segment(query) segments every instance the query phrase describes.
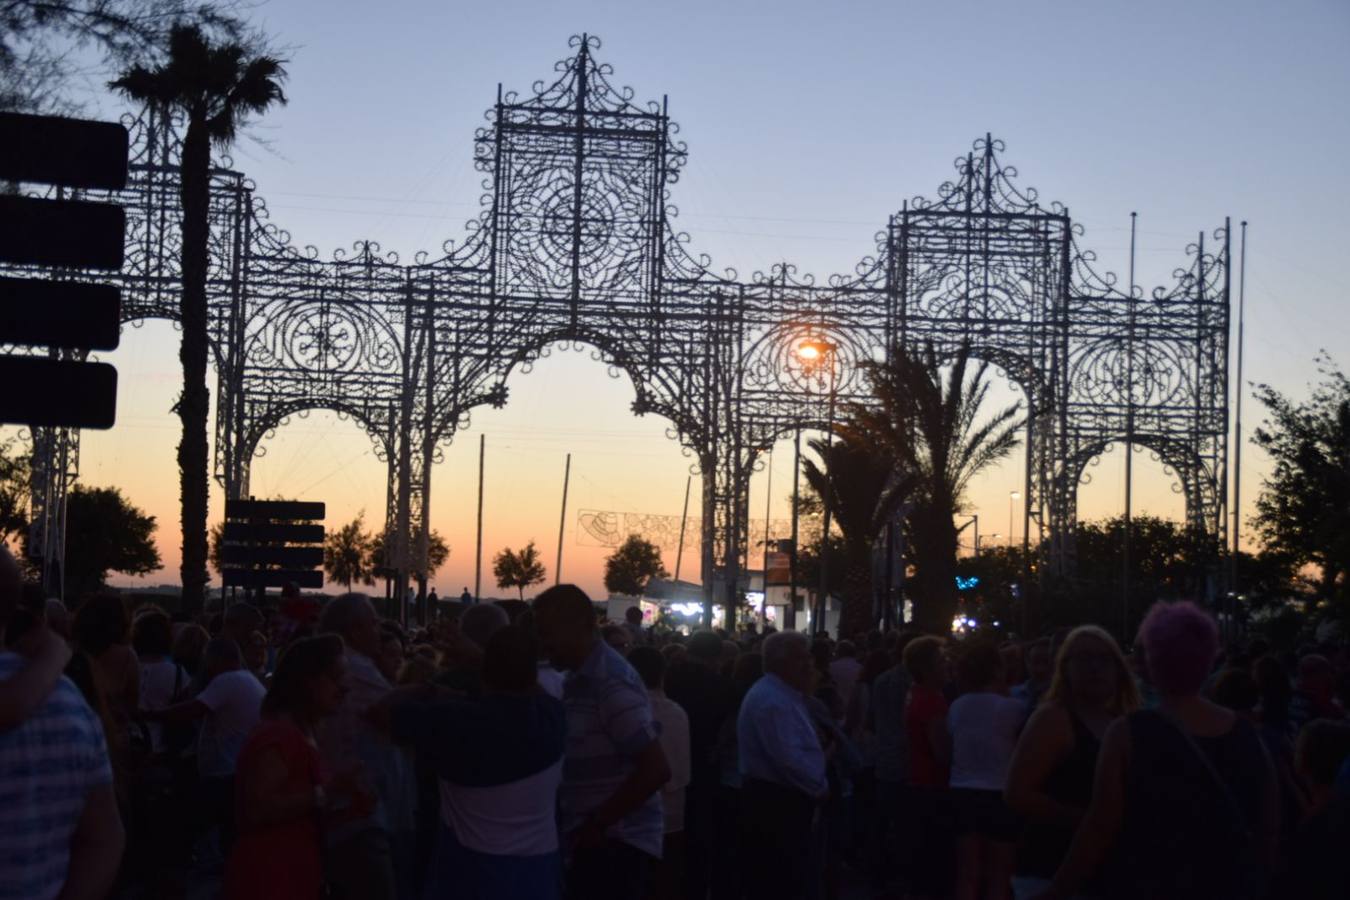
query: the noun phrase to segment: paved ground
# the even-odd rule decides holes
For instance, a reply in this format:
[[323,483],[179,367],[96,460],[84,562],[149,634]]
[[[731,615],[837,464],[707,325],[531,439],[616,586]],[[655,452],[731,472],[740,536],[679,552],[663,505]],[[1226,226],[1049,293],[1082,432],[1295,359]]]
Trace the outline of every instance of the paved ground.
[[[210,858],[208,853],[201,853],[206,857],[189,876],[185,900],[218,900],[221,889],[222,866],[219,860]],[[870,880],[863,874],[846,866],[842,868],[840,888],[837,895],[825,900],[902,900],[903,894],[898,890],[876,890],[871,887]],[[139,891],[123,891],[115,895],[115,900],[140,900],[144,895]],[[199,853],[208,848],[198,847]]]

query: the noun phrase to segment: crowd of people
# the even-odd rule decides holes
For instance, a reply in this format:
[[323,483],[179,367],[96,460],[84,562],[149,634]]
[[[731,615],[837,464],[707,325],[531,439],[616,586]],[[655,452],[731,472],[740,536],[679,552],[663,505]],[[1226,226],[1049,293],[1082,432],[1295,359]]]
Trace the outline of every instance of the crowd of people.
[[418,630],[381,620],[368,597],[348,593],[319,605],[290,591],[270,614],[242,601],[197,622],[175,622],[152,605],[130,611],[116,594],[87,597],[72,613],[23,584],[12,557],[0,550],[0,898],[183,897],[206,872],[227,900],[478,898],[518,900],[817,900],[857,896],[925,898],[1305,898],[1350,897],[1350,724],[1345,715],[1350,659],[1345,643],[1278,652],[1256,640],[1223,648],[1214,618],[1192,603],[1158,604],[1146,616],[1128,656],[1108,632],[1089,624],[1025,642],[878,631],[837,640],[793,632],[654,632],[637,614],[620,623],[600,622],[589,596],[570,584],[547,589],[522,611],[484,603]]

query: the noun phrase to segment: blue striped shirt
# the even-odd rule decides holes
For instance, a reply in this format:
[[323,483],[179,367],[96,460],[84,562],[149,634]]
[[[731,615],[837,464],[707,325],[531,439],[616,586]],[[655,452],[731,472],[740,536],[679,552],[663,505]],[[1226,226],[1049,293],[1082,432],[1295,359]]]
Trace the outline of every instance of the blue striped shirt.
[[[645,686],[628,662],[604,641],[596,639],[592,652],[578,669],[567,676],[564,687],[567,727],[566,752],[560,796],[564,835],[581,826],[589,814],[608,800],[636,768],[636,757],[659,737]],[[660,791],[655,791],[643,805],[607,830],[607,836],[659,859],[662,851],[664,820]]]
[[[57,896],[65,884],[70,857],[71,840],[92,788],[112,783],[112,773],[101,723],[73,683],[63,677],[43,704],[23,723],[0,734],[0,900],[48,900]],[[17,654],[0,652],[0,680],[11,678],[25,663]]]

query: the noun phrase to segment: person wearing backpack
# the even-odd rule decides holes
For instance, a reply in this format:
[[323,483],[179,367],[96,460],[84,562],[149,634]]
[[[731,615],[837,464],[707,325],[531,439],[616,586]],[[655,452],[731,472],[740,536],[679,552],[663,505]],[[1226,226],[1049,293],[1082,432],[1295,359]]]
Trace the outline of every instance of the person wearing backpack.
[[1218,628],[1213,618],[1192,603],[1155,604],[1139,629],[1150,677],[1160,697],[1158,709],[1137,711],[1113,723],[1106,733],[1098,762],[1091,805],[1065,860],[1041,898],[1068,898],[1110,857],[1104,886],[1111,897],[1157,900],[1239,899],[1264,897],[1274,861],[1278,829],[1278,790],[1273,768],[1255,728],[1244,719],[1200,695],[1218,653]]
[[[135,616],[132,627],[132,646],[139,660],[139,710],[161,710],[180,700],[189,679],[181,666],[171,658],[171,626],[168,618],[162,611],[152,608]],[[147,745],[142,749],[150,755],[165,752],[165,731],[170,726],[160,722],[147,722],[144,733]]]
[[167,614],[151,606],[135,616],[131,627],[132,645],[139,662],[138,713],[130,731],[133,751],[131,836],[130,845],[131,868],[163,893],[182,876],[191,847],[190,832],[182,827],[192,783],[184,778],[185,770],[195,771],[195,765],[185,766],[183,756],[196,738],[195,724],[143,720],[141,712],[163,710],[187,698],[191,676],[171,655],[172,631]]

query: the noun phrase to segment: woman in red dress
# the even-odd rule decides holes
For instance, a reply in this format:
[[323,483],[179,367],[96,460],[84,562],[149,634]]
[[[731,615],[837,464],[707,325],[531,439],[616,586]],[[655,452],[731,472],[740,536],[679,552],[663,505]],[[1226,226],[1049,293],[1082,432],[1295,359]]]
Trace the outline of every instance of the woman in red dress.
[[263,704],[263,717],[249,737],[238,758],[235,785],[238,836],[226,865],[224,897],[232,900],[319,900],[323,886],[321,819],[329,816],[336,804],[356,811],[370,802],[351,776],[326,778],[315,743],[314,730],[320,719],[336,711],[345,693],[345,669],[342,640],[333,634],[296,642],[283,653]]

